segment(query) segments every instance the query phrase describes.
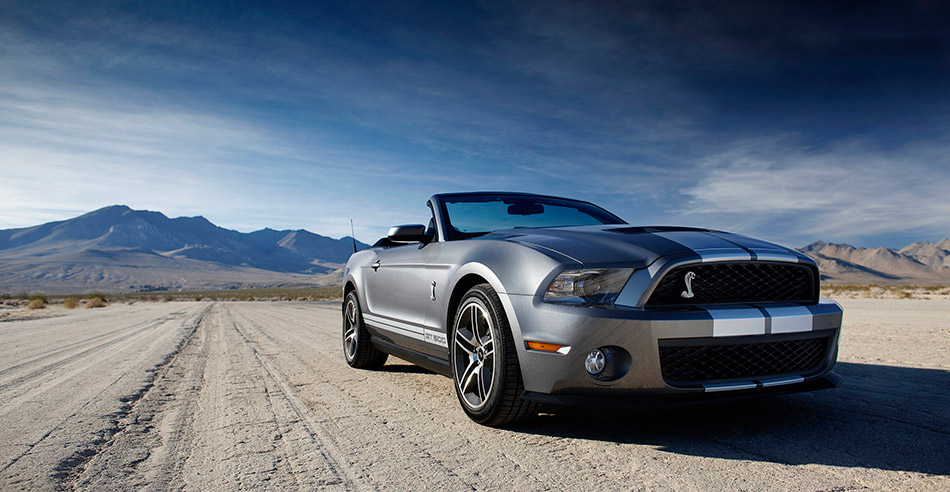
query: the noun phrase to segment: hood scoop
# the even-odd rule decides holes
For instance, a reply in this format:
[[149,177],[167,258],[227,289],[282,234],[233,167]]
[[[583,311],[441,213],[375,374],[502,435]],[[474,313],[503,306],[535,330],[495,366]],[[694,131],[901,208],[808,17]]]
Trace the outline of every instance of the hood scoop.
[[719,232],[714,230],[699,228],[676,226],[639,226],[635,227],[605,228],[605,231],[613,233],[634,235],[637,234],[645,234],[661,232]]

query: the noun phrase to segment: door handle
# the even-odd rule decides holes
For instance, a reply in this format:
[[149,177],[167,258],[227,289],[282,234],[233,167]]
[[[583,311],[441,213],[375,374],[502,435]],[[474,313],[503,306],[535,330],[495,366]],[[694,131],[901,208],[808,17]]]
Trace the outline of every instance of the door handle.
[[374,271],[378,271],[378,269],[380,266],[380,262],[381,261],[377,260],[370,266],[372,267]]

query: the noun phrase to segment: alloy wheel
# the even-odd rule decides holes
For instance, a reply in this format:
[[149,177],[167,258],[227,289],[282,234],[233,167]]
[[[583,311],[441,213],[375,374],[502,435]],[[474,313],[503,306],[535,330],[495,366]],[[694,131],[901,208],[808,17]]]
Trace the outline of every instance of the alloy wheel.
[[358,346],[359,326],[356,302],[351,297],[346,304],[344,315],[344,327],[343,338],[345,355],[348,360],[353,360],[356,356]]
[[494,337],[491,317],[483,305],[475,299],[470,299],[461,308],[461,314],[457,319],[455,329],[455,346],[454,357],[456,385],[467,406],[473,410],[477,410],[484,406],[491,395],[495,361],[494,352]]

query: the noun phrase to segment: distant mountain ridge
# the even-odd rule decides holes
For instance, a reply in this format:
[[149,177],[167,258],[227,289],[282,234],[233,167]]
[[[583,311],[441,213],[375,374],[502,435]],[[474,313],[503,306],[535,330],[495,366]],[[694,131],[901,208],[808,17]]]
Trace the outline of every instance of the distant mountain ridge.
[[[270,228],[244,233],[219,227],[201,216],[170,218],[159,212],[135,210],[115,204],[74,218],[26,228],[0,230],[0,293],[39,291],[50,293],[69,293],[93,290],[122,291],[149,289],[188,289],[331,284],[341,281],[341,268],[354,249],[351,237],[334,239],[304,230],[275,230]],[[864,248],[818,241],[798,250],[818,261],[823,283],[950,285],[950,238],[934,242],[916,242],[898,250],[887,248]],[[358,249],[367,248],[366,244],[357,242]]]
[[[43,290],[84,289],[127,290],[146,285],[165,287],[192,288],[299,283],[320,283],[315,276],[325,276],[339,269],[353,251],[353,240],[349,237],[334,239],[304,230],[283,230],[263,229],[249,234],[218,227],[203,217],[181,217],[172,219],[159,212],[134,210],[124,205],[113,205],[70,219],[27,228],[0,230],[0,288],[7,291],[17,288]],[[358,248],[366,248],[366,244],[357,242]]]
[[897,250],[889,248],[864,248],[843,244],[826,243],[820,240],[797,250],[817,261],[824,282],[842,284],[865,284],[869,283],[894,284],[950,285],[950,239],[945,239],[935,242],[916,242]]

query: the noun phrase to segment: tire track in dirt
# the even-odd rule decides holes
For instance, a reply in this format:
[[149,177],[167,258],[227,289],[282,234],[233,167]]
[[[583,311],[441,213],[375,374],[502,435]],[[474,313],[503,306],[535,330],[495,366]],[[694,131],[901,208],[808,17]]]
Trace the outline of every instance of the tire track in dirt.
[[[3,401],[0,405],[0,440],[8,444],[3,449],[3,464],[0,470],[0,483],[3,489],[56,490],[62,488],[64,478],[91,456],[115,429],[115,422],[149,383],[156,370],[187,334],[188,314],[194,315],[201,308],[197,304],[183,311],[180,306],[153,305],[142,308],[152,321],[136,330],[124,321],[130,310],[128,306],[114,306],[89,316],[106,326],[124,326],[130,333],[121,335],[111,343],[100,344],[99,350],[80,357],[69,357],[68,364],[57,364],[58,369],[34,371],[32,377],[26,378],[3,392]],[[81,326],[74,326],[61,333],[63,343],[76,345],[69,340],[82,339],[87,335]],[[72,326],[57,318],[38,323],[24,321],[23,328],[48,330],[48,323],[58,326]],[[177,316],[168,316],[171,309],[180,311]],[[40,346],[44,340],[36,340],[33,347]],[[9,354],[3,354],[4,360],[10,360]]]
[[[132,347],[141,346],[144,341],[154,339],[155,332],[160,331],[165,324],[174,325],[182,320],[163,319],[145,323],[139,328],[79,353],[51,363],[0,387],[0,396],[4,400],[0,408],[0,418],[4,417],[8,412],[16,410],[24,401],[42,401],[42,395],[58,389],[63,383],[89,371],[91,366],[103,363],[113,358],[121,358]],[[34,381],[42,381],[35,385]]]
[[284,382],[276,379],[231,318],[226,307],[218,304],[205,316],[194,335],[127,416],[121,421],[119,430],[88,464],[76,483],[79,489],[116,490],[132,485],[151,489],[174,490],[239,489],[244,490],[288,489],[367,490],[333,456],[333,447],[301,410],[302,404]]
[[185,482],[199,490],[223,484],[228,488],[246,489],[267,488],[325,488],[342,490],[353,488],[326,457],[327,451],[294,413],[292,404],[280,394],[280,390],[256,358],[230,318],[225,305],[218,305],[208,338],[208,358],[202,390],[198,400],[199,408],[193,425],[196,435],[194,448],[185,465]]
[[[373,480],[375,489],[385,489],[392,486],[378,476],[381,463],[378,459],[378,455],[393,457],[410,456],[413,460],[385,464],[393,468],[413,472],[431,485],[437,483],[452,490],[473,490],[472,485],[464,482],[447,466],[422,448],[405,439],[400,449],[374,449],[373,455],[363,455],[370,462],[361,466],[361,474]],[[337,444],[347,449],[350,462],[367,447],[348,442],[343,436],[365,440],[368,436],[339,425],[343,421],[353,424],[354,418],[375,420],[373,428],[385,429],[386,420],[381,422],[376,418],[379,414],[371,409],[367,412],[368,401],[353,403],[353,398],[342,387],[334,386],[333,391],[322,394],[323,400],[333,402],[334,406],[310,410],[322,417],[316,420],[318,424],[326,427],[329,433],[338,438]],[[255,344],[263,349],[259,352],[270,358],[278,354],[287,354],[278,346],[307,347],[315,349],[323,355],[314,361],[328,361],[330,356],[323,347],[314,347],[308,339],[296,338],[292,341],[276,339],[271,333],[280,330],[284,323],[270,323],[267,329],[249,317],[246,310],[257,312],[252,305],[238,305],[231,308],[232,312],[253,335],[256,339]],[[392,442],[392,435],[372,436],[374,443]],[[307,372],[328,376],[334,374],[323,370],[324,366]],[[268,319],[287,319],[276,313],[277,318],[270,318],[268,313]],[[335,378],[328,377],[324,384]],[[342,411],[338,406],[345,406]],[[297,357],[298,362],[304,360]],[[402,479],[399,483],[406,484]]]
[[[180,310],[158,319],[149,319],[127,326],[48,350],[27,358],[21,359],[16,365],[0,369],[0,379],[7,377],[9,373],[35,365],[40,367],[36,371],[47,371],[64,364],[71,362],[74,358],[96,350],[132,335],[122,333],[141,327],[148,327],[181,317],[185,311]],[[51,363],[45,360],[52,358],[79,347],[113,335],[118,336],[99,345],[83,349],[77,353],[61,359],[57,359]],[[22,375],[11,381],[0,382],[0,392],[5,387],[15,383],[19,380],[38,376],[42,372],[35,372]]]
[[[138,324],[116,330],[108,334],[94,337],[96,339],[108,335],[115,335],[114,337],[91,347],[85,348],[68,356],[43,363],[43,359],[49,359],[63,354],[78,345],[87,343],[93,339],[77,342],[61,349],[54,350],[48,355],[23,363],[0,372],[0,376],[5,372],[9,372],[34,364],[39,366],[29,372],[15,376],[6,381],[0,383],[0,392],[8,401],[12,401],[17,396],[3,395],[4,391],[12,387],[24,387],[23,382],[38,379],[46,374],[68,366],[75,366],[85,358],[90,357],[101,357],[110,355],[103,350],[122,342],[139,336],[169,321],[179,317],[183,314],[179,312],[174,316],[167,316],[160,319],[144,321]],[[115,347],[115,351],[121,351],[125,348],[125,344]],[[55,386],[56,380],[49,382]]]
[[153,389],[157,381],[163,379],[168,369],[169,365],[179,357],[183,349],[193,338],[197,329],[210,307],[210,305],[184,323],[186,327],[184,335],[173,351],[163,357],[161,361],[148,370],[151,375],[138,390],[131,394],[120,398],[124,404],[119,411],[111,415],[113,420],[112,425],[107,428],[100,439],[91,443],[93,446],[79,450],[59,464],[54,470],[53,477],[58,483],[59,488],[65,490],[72,490],[76,488],[75,483],[85,469],[88,462],[106,448],[111,445],[116,435],[127,428],[128,416],[132,413],[143,396]]
[[[378,435],[373,436],[373,443],[384,448],[379,453],[392,457],[394,468],[402,467],[416,472],[417,476],[408,478],[408,486],[431,487],[450,478],[451,482],[439,486],[477,490],[479,482],[492,481],[507,483],[516,489],[566,488],[566,484],[538,475],[534,468],[497,447],[486,447],[465,435],[474,425],[454,406],[449,413],[463,419],[460,425],[445,419],[445,413],[434,409],[419,408],[415,384],[406,379],[405,374],[369,373],[388,380],[385,385],[373,386],[369,377],[362,379],[360,385],[345,386],[334,382],[351,382],[353,377],[365,374],[345,366],[339,351],[339,335],[323,329],[308,332],[298,329],[300,320],[291,315],[293,308],[274,312],[251,305],[236,305],[234,309],[242,318],[242,325],[254,327],[257,335],[267,339],[275,359],[293,357],[297,364],[311,368],[306,372],[327,375],[320,385],[332,388],[337,395],[322,392],[320,399],[332,401],[334,406],[314,409],[315,413],[327,415],[324,419],[335,435],[356,435],[366,424],[347,417],[358,415],[364,419],[373,419]],[[425,372],[421,376],[438,381],[448,388],[441,399],[455,401],[449,379]],[[372,459],[362,465],[365,473],[371,476],[378,463]],[[307,358],[296,352],[303,346],[323,356]],[[331,318],[339,316],[337,307],[329,307],[319,312]],[[375,486],[384,489],[390,487],[385,477],[375,477]],[[448,444],[454,449],[452,453],[432,453]],[[287,361],[281,360],[284,372],[292,370]],[[265,330],[263,324],[267,320],[283,321],[269,323]],[[277,346],[291,349],[278,350]]]
[[234,323],[234,328],[248,346],[254,353],[255,357],[271,378],[278,386],[282,397],[287,400],[297,418],[301,420],[313,441],[319,444],[328,451],[320,454],[328,468],[332,470],[334,474],[346,479],[353,486],[346,489],[365,490],[371,490],[360,482],[358,476],[347,464],[346,456],[339,449],[334,439],[310,416],[309,409],[287,382],[269,362],[267,357],[262,355],[258,349],[256,343],[247,338],[243,330]]

